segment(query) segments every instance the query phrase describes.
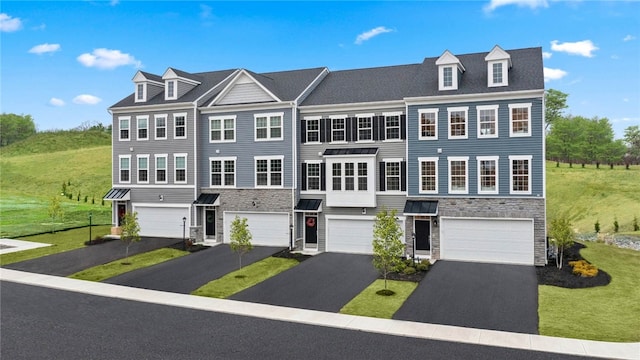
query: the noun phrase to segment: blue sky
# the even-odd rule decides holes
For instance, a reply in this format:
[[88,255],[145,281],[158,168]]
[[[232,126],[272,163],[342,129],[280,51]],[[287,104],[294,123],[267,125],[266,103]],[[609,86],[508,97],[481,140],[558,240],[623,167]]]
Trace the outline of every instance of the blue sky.
[[133,92],[132,79],[138,69],[161,75],[169,66],[192,73],[243,67],[256,72],[278,71],[323,66],[336,70],[417,63],[428,57],[437,57],[447,49],[456,54],[488,52],[496,43],[505,49],[543,47],[546,86],[569,94],[567,113],[589,117],[606,117],[611,121],[617,138],[621,138],[626,127],[640,124],[640,1],[586,1],[516,0],[397,2],[299,2],[115,1],[2,1],[0,5],[0,111],[32,115],[39,130],[69,129],[88,121],[108,124],[111,120],[106,108]]

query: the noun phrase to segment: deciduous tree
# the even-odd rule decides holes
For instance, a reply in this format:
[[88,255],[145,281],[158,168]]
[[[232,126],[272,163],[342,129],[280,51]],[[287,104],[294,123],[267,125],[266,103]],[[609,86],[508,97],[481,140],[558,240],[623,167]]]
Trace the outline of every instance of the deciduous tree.
[[388,274],[399,269],[399,267],[402,262],[402,257],[405,252],[405,247],[401,239],[403,233],[397,221],[396,209],[389,211],[384,207],[377,213],[373,231],[373,265],[380,272],[384,279],[385,291],[387,288],[387,278]]
[[571,226],[570,220],[564,216],[555,217],[551,222],[549,232],[550,240],[551,244],[557,248],[556,265],[558,269],[562,269],[564,253],[566,249],[571,247],[574,243],[575,234]]
[[549,126],[555,123],[559,119],[563,117],[563,110],[567,108],[566,100],[569,95],[554,89],[548,89],[545,93],[545,130],[548,130]]
[[36,133],[36,127],[31,115],[20,115],[9,113],[2,113],[0,116],[0,146],[5,146],[25,139]]
[[51,219],[52,223],[52,233],[55,232],[55,227],[56,219],[60,218],[61,222],[64,215],[64,213],[59,196],[52,196],[49,203],[48,210],[48,214]]
[[231,222],[230,241],[230,246],[231,250],[237,253],[239,257],[239,268],[242,269],[242,256],[252,250],[253,246],[251,242],[252,238],[252,235],[248,227],[247,218],[241,218],[236,215],[235,219]]
[[132,212],[134,213],[126,212],[122,219],[121,226],[121,240],[126,243],[126,248],[125,259],[128,258],[129,247],[133,242],[137,242],[141,240],[139,233],[140,229],[137,216],[137,212]]

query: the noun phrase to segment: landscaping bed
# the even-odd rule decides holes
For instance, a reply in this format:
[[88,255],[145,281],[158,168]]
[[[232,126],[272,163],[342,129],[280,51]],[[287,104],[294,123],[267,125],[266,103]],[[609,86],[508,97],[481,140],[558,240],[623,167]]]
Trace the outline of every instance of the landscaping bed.
[[611,280],[611,276],[601,269],[598,270],[598,274],[593,277],[584,277],[572,274],[573,268],[569,265],[569,261],[584,260],[580,254],[580,250],[586,246],[576,242],[571,248],[565,250],[562,269],[558,269],[554,260],[550,260],[546,266],[542,267],[535,267],[539,285],[549,285],[572,289],[605,286],[609,284]]
[[307,255],[297,252],[292,252],[287,249],[278,252],[272,255],[273,257],[290,259],[294,259],[298,261],[299,262],[301,262],[313,256],[311,255]]

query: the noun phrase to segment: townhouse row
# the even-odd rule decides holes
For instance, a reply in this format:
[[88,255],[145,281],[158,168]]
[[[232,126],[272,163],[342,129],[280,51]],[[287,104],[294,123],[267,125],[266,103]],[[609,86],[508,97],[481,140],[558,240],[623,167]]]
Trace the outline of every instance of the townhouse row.
[[438,259],[544,265],[546,261],[544,138],[544,86],[541,48],[505,50],[496,45],[490,52],[454,56],[450,51],[416,64],[335,71],[317,68],[258,74],[245,69],[190,73],[170,68],[161,76],[138,71],[133,79],[135,91],[109,109],[113,117],[113,188],[104,198],[113,202],[113,221],[116,232],[124,212],[137,211],[143,236],[191,238],[207,243],[229,242],[230,223],[236,216],[247,217],[254,244],[288,247],[314,252],[372,253],[372,229],[376,213],[383,208],[396,210],[404,235],[408,255]]

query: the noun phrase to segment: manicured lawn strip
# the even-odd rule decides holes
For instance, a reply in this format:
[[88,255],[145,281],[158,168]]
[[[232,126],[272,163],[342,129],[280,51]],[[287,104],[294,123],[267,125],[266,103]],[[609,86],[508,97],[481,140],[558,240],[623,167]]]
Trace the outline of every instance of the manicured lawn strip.
[[[226,298],[232,295],[255,285],[269,278],[278,274],[299,264],[297,260],[283,258],[269,257],[230,273],[220,278],[210,282],[192,292],[192,294],[202,296],[218,298]],[[244,276],[242,279],[235,276]]]
[[[163,248],[132,256],[127,259],[121,259],[87,269],[69,276],[70,278],[93,281],[101,281],[127,272],[154,265],[189,254],[189,252],[170,248]],[[127,264],[122,264],[126,262]]]
[[[0,265],[4,265],[36,258],[53,254],[59,253],[84,247],[84,242],[89,240],[89,227],[70,230],[33,236],[22,238],[19,240],[53,244],[50,246],[0,255]],[[108,234],[110,231],[110,226],[96,226],[91,228],[92,236]]]
[[358,295],[354,298],[341,309],[339,313],[380,318],[391,319],[393,315],[402,305],[411,294],[417,287],[418,283],[407,281],[403,281],[387,280],[387,288],[396,292],[391,296],[382,296],[375,293],[384,288],[384,280],[376,280]]
[[640,342],[640,286],[638,286],[638,275],[640,271],[640,252],[627,249],[623,249],[599,243],[585,242],[586,248],[581,250],[581,255],[590,262],[608,273],[613,278],[608,286],[583,289],[568,289],[551,286],[539,286],[539,331],[541,335],[618,342]]

